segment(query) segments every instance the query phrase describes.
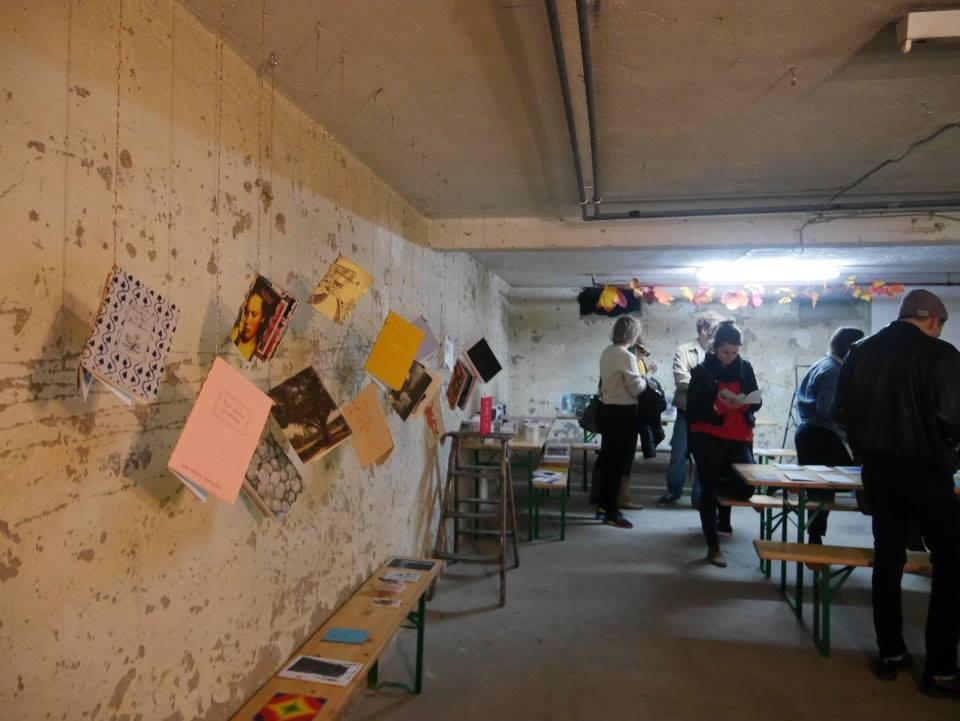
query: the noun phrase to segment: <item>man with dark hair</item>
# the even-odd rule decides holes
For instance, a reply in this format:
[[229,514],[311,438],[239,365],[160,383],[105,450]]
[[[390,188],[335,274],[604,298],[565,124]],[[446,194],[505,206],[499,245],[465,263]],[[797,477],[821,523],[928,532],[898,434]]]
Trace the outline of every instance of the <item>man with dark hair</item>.
[[[841,327],[834,332],[829,342],[829,353],[809,368],[799,385],[796,394],[796,405],[799,421],[795,436],[795,443],[799,464],[806,465],[847,466],[854,464],[845,444],[846,435],[830,415],[833,403],[842,362],[853,344],[864,337],[864,331],[853,327]],[[826,532],[828,511],[821,509],[815,515],[808,528],[809,543],[820,544]],[[827,490],[810,490],[809,498],[827,502],[833,502],[835,492]]]
[[922,680],[925,691],[933,695],[960,696],[960,680],[957,669],[957,648],[960,637],[960,498],[954,493],[952,476],[959,463],[954,444],[960,436],[960,351],[938,338],[949,315],[941,299],[929,291],[917,289],[904,296],[896,322],[853,346],[840,371],[833,417],[846,429],[851,447],[863,463],[863,486],[873,514],[875,557],[872,582],[873,614],[880,655],[872,666],[878,678],[889,680],[912,663],[902,635],[901,580],[906,557],[907,536],[915,523],[931,552],[933,574],[925,637],[927,655]]
[[[666,493],[656,501],[660,507],[674,505],[682,496],[689,453],[688,437],[689,433],[689,425],[687,417],[687,393],[693,369],[703,362],[713,336],[722,318],[718,314],[708,311],[696,320],[697,338],[693,341],[684,343],[677,347],[674,355],[672,367],[675,383],[675,391],[672,403],[676,410],[676,418],[671,439],[671,454],[666,476]],[[691,491],[691,502],[694,507],[698,506],[701,491],[699,475],[695,470],[693,477]]]

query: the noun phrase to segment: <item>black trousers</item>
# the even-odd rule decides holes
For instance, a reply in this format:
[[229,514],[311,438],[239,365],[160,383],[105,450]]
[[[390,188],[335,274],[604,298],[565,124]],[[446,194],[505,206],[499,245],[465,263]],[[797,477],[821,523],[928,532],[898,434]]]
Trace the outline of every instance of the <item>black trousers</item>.
[[717,502],[717,495],[724,495],[743,500],[749,499],[753,494],[753,488],[744,482],[732,469],[734,463],[753,463],[752,443],[722,439],[705,433],[693,432],[690,436],[690,447],[699,475],[701,486],[699,509],[702,528],[707,546],[718,546],[717,527],[730,528],[731,507],[720,506]]
[[901,582],[908,538],[915,523],[931,552],[933,575],[925,632],[926,654],[926,673],[938,675],[954,674],[957,662],[957,648],[960,637],[960,498],[954,493],[952,474],[916,463],[885,456],[875,456],[864,459],[863,482],[868,500],[872,507],[875,556],[872,585],[874,623],[880,655],[886,657],[896,656],[906,651],[902,630]]
[[600,456],[595,467],[593,482],[597,489],[597,501],[607,514],[615,516],[619,511],[617,501],[621,478],[630,474],[637,447],[638,435],[638,412],[636,404],[626,405],[610,405],[604,404],[601,415],[601,445]]
[[[839,436],[826,428],[804,424],[797,428],[795,435],[795,444],[797,452],[797,462],[802,465],[851,466],[854,462]],[[826,534],[828,511],[820,510],[808,526],[809,537],[821,537]],[[812,499],[833,502],[835,495],[833,491],[818,489],[811,489],[806,494]]]

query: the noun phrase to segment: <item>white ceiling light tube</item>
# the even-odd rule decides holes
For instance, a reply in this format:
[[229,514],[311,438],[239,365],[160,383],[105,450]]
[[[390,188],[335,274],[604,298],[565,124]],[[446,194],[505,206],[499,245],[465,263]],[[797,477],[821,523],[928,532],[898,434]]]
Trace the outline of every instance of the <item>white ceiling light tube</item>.
[[836,265],[827,262],[786,257],[787,258],[747,259],[710,263],[696,268],[698,281],[714,283],[776,283],[821,282],[831,280],[839,276],[839,270]]

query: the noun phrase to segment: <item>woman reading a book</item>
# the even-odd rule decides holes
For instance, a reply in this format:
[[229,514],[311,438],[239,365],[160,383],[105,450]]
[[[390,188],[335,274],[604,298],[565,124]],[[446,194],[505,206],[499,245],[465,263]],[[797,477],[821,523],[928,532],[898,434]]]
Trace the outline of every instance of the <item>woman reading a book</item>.
[[718,505],[717,496],[721,489],[725,495],[745,500],[752,495],[752,488],[734,473],[732,465],[738,463],[753,463],[752,449],[754,413],[762,406],[752,365],[739,355],[742,339],[741,333],[731,320],[719,324],[710,351],[703,362],[692,371],[687,400],[687,410],[690,427],[690,447],[701,479],[702,493],[699,508],[702,528],[708,548],[707,561],[722,568],[727,565],[718,543],[718,533],[731,534],[731,508]]

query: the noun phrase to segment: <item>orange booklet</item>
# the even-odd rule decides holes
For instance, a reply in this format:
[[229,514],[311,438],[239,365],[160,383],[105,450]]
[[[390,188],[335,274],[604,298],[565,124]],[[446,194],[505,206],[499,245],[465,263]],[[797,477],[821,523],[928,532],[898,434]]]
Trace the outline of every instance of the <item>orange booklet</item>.
[[395,446],[375,385],[370,384],[365,387],[354,399],[342,407],[342,411],[352,431],[351,441],[360,466],[365,469],[371,462],[380,465],[387,459]]
[[203,384],[167,466],[190,490],[204,501],[210,492],[231,504],[235,502],[270,411],[272,400],[239,372],[220,358],[216,358],[211,370]]
[[370,353],[365,365],[365,371],[395,391],[401,390],[424,336],[424,332],[395,313],[390,312]]

